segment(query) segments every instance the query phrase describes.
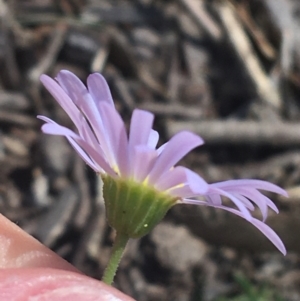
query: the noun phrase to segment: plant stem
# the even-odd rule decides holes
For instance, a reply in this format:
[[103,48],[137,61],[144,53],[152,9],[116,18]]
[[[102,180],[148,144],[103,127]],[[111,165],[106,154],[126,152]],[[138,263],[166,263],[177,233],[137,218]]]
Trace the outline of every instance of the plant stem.
[[106,268],[103,276],[102,281],[107,284],[110,285],[112,284],[118,267],[124,251],[129,238],[128,236],[121,233],[117,233],[114,244],[112,249],[112,253],[110,259]]

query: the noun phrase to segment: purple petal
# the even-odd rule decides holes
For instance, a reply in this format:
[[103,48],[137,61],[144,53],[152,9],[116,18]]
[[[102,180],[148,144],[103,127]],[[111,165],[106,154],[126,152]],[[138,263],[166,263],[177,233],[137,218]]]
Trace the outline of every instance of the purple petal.
[[165,173],[164,176],[159,179],[155,184],[155,186],[158,190],[163,191],[178,185],[183,184],[187,182],[187,177],[186,168],[181,166],[178,166],[174,168]]
[[207,182],[204,179],[194,172],[188,169],[186,169],[187,177],[187,181],[191,190],[195,194],[206,194],[209,188],[209,186]]
[[[275,246],[283,255],[286,255],[286,249],[283,243],[279,237],[269,226],[255,218],[252,218],[248,221],[264,234]],[[181,203],[198,205],[214,207],[214,208],[221,209],[228,211],[245,219],[245,216],[239,211],[235,209],[229,207],[223,206],[215,206],[208,203],[204,201],[187,199],[185,199],[181,201]]]
[[151,129],[147,144],[151,149],[155,149],[157,145],[159,139],[159,135],[158,132],[152,129]]
[[[97,141],[88,124],[83,120],[82,125],[81,132],[80,134],[82,139],[86,141],[89,144],[95,149],[96,149],[101,153],[99,154],[103,155],[103,152],[101,147]],[[45,116],[38,115],[37,118],[42,120],[48,123],[55,124],[57,125],[57,123]]]
[[[92,134],[95,138],[95,133],[98,140],[102,147],[105,151],[108,158],[110,158],[109,154],[110,152],[109,148],[106,143],[105,130],[102,124],[102,120],[97,107],[93,99],[89,93],[86,87],[78,77],[74,74],[66,70],[61,70],[57,76],[57,80],[66,93],[67,93],[72,100],[80,109],[81,113],[85,113],[84,114],[89,123],[93,129],[93,133],[90,129],[90,125],[89,127],[85,119],[81,117],[82,124],[86,125],[85,128],[85,132],[87,132],[86,129],[89,128],[89,132],[87,138],[91,138]],[[79,133],[82,135],[83,130]]]
[[[237,189],[233,189],[231,193],[236,193],[244,196],[249,199],[256,204],[259,208],[261,212],[263,217],[263,221],[265,221],[267,217],[268,211],[267,203],[266,201],[267,197],[266,197],[259,192],[259,191],[254,189],[240,188],[235,188]],[[240,196],[237,197],[240,199]]]
[[286,191],[278,186],[269,182],[260,180],[244,179],[242,180],[230,180],[212,184],[214,186],[222,189],[228,187],[236,187],[240,186],[251,187],[251,188],[263,190],[272,192],[288,197],[288,195]]
[[186,131],[182,131],[171,138],[164,148],[162,152],[158,158],[149,176],[149,183],[152,184],[156,182],[162,174],[166,172],[173,166],[181,159],[190,151],[199,145],[203,144],[203,140],[198,136],[190,132]]
[[279,212],[279,211],[277,207],[270,199],[266,197],[266,202],[268,207],[269,207],[278,214]]
[[158,190],[165,191],[172,195],[186,198],[197,195],[206,193],[208,189],[208,184],[198,175],[192,171],[182,166],[178,166],[170,170],[163,175],[155,185]]
[[58,124],[55,122],[51,119],[45,116],[41,115],[37,115],[37,118],[44,121],[48,123],[54,124]]
[[159,155],[163,152],[166,147],[168,143],[167,141],[166,143],[165,143],[159,147],[156,151],[157,151],[157,155]]
[[89,156],[86,153],[73,139],[68,136],[66,136],[67,139],[72,146],[78,154],[87,164],[88,165],[97,173],[101,173],[103,172],[102,168],[99,168],[99,166],[95,164],[95,162],[91,160]]
[[210,193],[214,194],[219,193],[217,194],[222,195],[230,199],[238,208],[243,215],[245,219],[250,220],[252,217],[249,211],[241,201],[233,195],[232,194],[221,189],[215,188],[210,187],[210,189],[207,195],[211,194]]
[[257,204],[261,211],[264,219],[265,220],[267,216],[267,206],[268,206],[278,213],[278,210],[276,206],[270,199],[265,196],[259,191],[256,189],[266,190],[283,194],[287,194],[284,190],[277,186],[271,183],[263,181],[257,180],[229,180],[231,181],[226,181],[218,183],[210,184],[214,187],[223,188],[221,189],[233,193],[237,193],[246,197],[252,201]]
[[240,200],[249,210],[253,211],[255,208],[253,204],[249,199],[244,196],[237,193],[237,194],[232,192],[232,194]]
[[[74,139],[76,139],[76,134],[74,133],[70,130],[66,128],[62,129],[63,128],[59,128],[54,124],[47,123],[49,124],[44,124],[42,127],[42,131],[47,134],[54,135],[58,135],[65,136],[70,143],[77,152],[82,159],[96,172],[100,172],[100,168],[87,154],[83,148],[79,146],[79,145]],[[77,138],[80,139],[79,135]]]
[[103,117],[103,123],[106,130],[106,134],[110,148],[113,153],[113,157],[114,157],[119,170],[122,176],[129,176],[128,147],[128,141],[125,126],[123,121],[119,114],[113,106],[109,105],[105,102],[99,104],[99,108]]
[[[135,147],[139,145],[147,145],[152,128],[153,121],[155,116],[151,113],[143,110],[134,109],[131,119],[129,137],[129,141],[128,145],[129,149],[129,154],[130,166],[133,167],[134,158],[133,156]],[[132,175],[132,170],[131,173]]]
[[135,181],[142,183],[146,178],[148,175],[149,171],[152,167],[157,155],[156,151],[146,146],[142,145],[143,146],[136,146],[134,150],[134,157],[133,155],[134,160],[133,164],[132,175]]
[[213,194],[206,195],[206,200],[213,205],[221,205],[222,203],[222,199],[220,195],[219,194],[215,194],[211,193]]
[[80,106],[78,102],[82,102],[82,98],[89,94],[86,87],[82,82],[76,75],[71,72],[66,70],[61,70],[57,75],[56,80],[57,80],[59,84],[77,106]]
[[81,113],[73,102],[65,92],[59,85],[58,83],[48,76],[43,74],[40,78],[41,81],[45,87],[56,100],[69,116],[78,129],[78,131],[81,127],[81,118],[80,120]]
[[[65,136],[66,138],[74,140],[80,147],[76,147],[76,152],[77,150],[80,155],[80,156],[85,158],[87,156],[84,156],[83,152],[84,151],[94,162],[94,164],[97,164],[110,175],[115,176],[115,173],[106,161],[100,149],[96,150],[90,145],[80,137],[72,131],[67,128],[61,126],[57,124],[52,121],[52,123],[48,123],[43,125],[42,128],[43,132],[48,134]],[[84,159],[86,163],[90,165],[88,160]],[[72,146],[74,146],[74,143],[72,143]],[[82,149],[83,151],[79,151]],[[94,166],[90,167],[94,168]]]
[[39,115],[36,117],[48,123],[42,126],[42,131],[47,134],[56,135],[61,135],[65,136],[70,143],[85,162],[96,172],[101,172],[103,171],[101,167],[92,160],[86,153],[83,149],[83,148],[79,146],[77,142],[73,141],[76,140],[81,140],[81,138],[75,133],[67,128],[61,126],[56,123],[52,120],[47,117]]
[[88,143],[94,147],[94,149],[99,149],[100,147],[102,152],[102,147],[99,143],[96,137],[89,124],[88,125],[86,121],[83,116],[82,118],[85,120],[83,120],[83,124],[80,135],[84,141],[85,140]]
[[182,185],[184,186],[179,187],[175,187],[168,190],[167,189],[167,193],[175,197],[182,198],[195,197],[195,194],[187,184]]
[[219,206],[209,203],[206,201],[196,199],[185,198],[181,199],[178,203],[185,204],[194,205],[203,206],[207,206],[217,208],[219,208]]
[[280,238],[269,226],[257,219],[252,219],[250,222],[267,237],[279,250],[283,255],[286,255],[286,249],[281,239]]
[[80,109],[84,114],[86,118],[91,125],[94,132],[102,148],[106,155],[107,159],[111,165],[115,165],[115,159],[112,155],[113,151],[108,143],[106,134],[107,130],[103,125],[102,119],[99,110],[84,84],[83,84],[79,78],[69,71],[63,70],[57,74],[57,79],[59,83],[74,102]]
[[[283,255],[286,255],[286,249],[282,241],[279,237],[274,231],[273,229],[272,229],[267,225],[261,221],[255,218],[252,218],[249,222],[253,225],[265,235],[276,247]],[[245,217],[238,211],[234,209],[221,206],[223,207],[215,207],[221,209],[226,210],[230,212],[243,218]]]
[[152,113],[143,110],[135,109],[133,112],[131,119],[130,127],[129,142],[130,149],[134,149],[135,146],[140,145],[147,145],[149,140],[150,133],[151,133],[154,116]]
[[89,75],[87,79],[87,83],[88,89],[94,100],[97,104],[103,101],[114,107],[114,103],[111,94],[109,87],[105,79],[102,75],[98,73],[94,73],[94,74]]

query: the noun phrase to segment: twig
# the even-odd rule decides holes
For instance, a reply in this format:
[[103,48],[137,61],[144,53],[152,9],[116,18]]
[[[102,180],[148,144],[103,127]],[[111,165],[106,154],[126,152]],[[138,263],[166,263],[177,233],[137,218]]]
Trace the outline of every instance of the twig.
[[31,105],[29,100],[24,96],[26,95],[17,92],[13,92],[1,91],[0,94],[0,109],[3,110],[21,111],[30,109]]
[[241,25],[231,5],[227,1],[223,1],[220,5],[216,6],[218,12],[226,30],[228,37],[234,48],[238,54],[248,73],[251,79],[256,86],[257,92],[261,99],[265,101],[277,109],[280,109],[282,105],[282,102],[280,98],[279,93],[275,85],[271,82],[256,56],[250,42]]
[[198,119],[204,116],[203,111],[198,107],[189,106],[189,107],[179,104],[168,104],[154,103],[149,101],[139,106],[141,109],[148,110],[158,115],[170,117],[174,117],[174,116],[187,118],[190,119],[195,119],[200,120]]
[[123,103],[130,111],[134,109],[135,105],[135,102],[133,97],[128,88],[128,86],[125,81],[121,76],[116,73],[114,79],[114,85],[116,92],[120,98]]
[[205,140],[207,144],[224,144],[265,145],[269,145],[285,147],[296,146],[300,145],[300,123],[280,123],[245,121],[212,121],[190,122],[167,121],[167,130],[170,137],[181,130],[189,130],[197,133]]
[[264,2],[270,13],[275,24],[278,28],[281,34],[282,41],[280,47],[280,64],[283,74],[287,76],[292,73],[293,64],[295,60],[295,56],[293,52],[297,50],[297,36],[299,31],[298,28],[296,16],[294,14],[292,2],[283,0],[279,0],[275,1],[271,0],[265,0]]
[[102,72],[103,69],[105,65],[107,60],[108,52],[106,48],[102,48],[101,46],[97,52],[96,52],[95,56],[92,61],[91,64],[91,71],[94,72]]
[[56,202],[46,214],[40,218],[35,234],[42,242],[48,246],[53,246],[57,239],[63,235],[66,230],[66,228],[70,225],[70,221],[74,215],[75,210],[79,200],[78,192],[75,186],[71,186],[66,189],[62,191],[58,198]]
[[187,9],[194,18],[198,25],[205,29],[208,34],[215,40],[220,40],[222,35],[222,32],[220,28],[207,12],[205,9],[204,4],[202,0],[180,0],[180,1]]
[[19,70],[15,55],[15,44],[13,39],[12,32],[14,33],[11,22],[12,17],[9,10],[5,4],[0,0],[0,13],[1,23],[0,23],[4,41],[3,45],[1,45],[2,50],[4,54],[4,68],[2,66],[2,73],[4,69],[7,77],[8,83],[11,87],[16,88],[19,86],[21,79],[20,71]]
[[65,39],[66,34],[67,30],[67,26],[65,25],[59,24],[53,32],[52,39],[50,42],[50,45],[48,50],[43,58],[38,64],[38,65],[31,69],[28,76],[31,81],[36,82],[38,81],[40,76],[42,73],[46,73],[53,64],[54,63],[61,48]]
[[4,111],[0,111],[0,122],[5,123],[17,125],[25,127],[33,127],[38,125],[38,120],[35,118],[27,116],[26,115],[12,112]]
[[237,12],[240,18],[246,27],[253,38],[256,42],[261,51],[267,58],[271,59],[275,59],[276,55],[276,51],[269,41],[267,39],[263,31],[257,25],[254,21],[249,12],[250,11],[249,6],[250,5],[242,4],[237,4]]

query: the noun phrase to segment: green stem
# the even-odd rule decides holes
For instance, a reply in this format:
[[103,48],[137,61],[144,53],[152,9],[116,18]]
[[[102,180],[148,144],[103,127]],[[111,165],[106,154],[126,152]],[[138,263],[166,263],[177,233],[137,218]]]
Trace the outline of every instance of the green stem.
[[124,251],[127,243],[129,239],[129,237],[121,233],[117,233],[114,244],[112,249],[112,253],[110,259],[106,268],[103,276],[102,281],[107,284],[110,285],[112,284],[118,267]]

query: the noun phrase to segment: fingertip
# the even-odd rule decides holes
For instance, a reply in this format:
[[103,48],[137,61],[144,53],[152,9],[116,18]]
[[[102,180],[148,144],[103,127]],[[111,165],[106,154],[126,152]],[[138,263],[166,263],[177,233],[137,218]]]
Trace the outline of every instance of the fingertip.
[[134,301],[133,299],[125,295],[114,288],[92,278],[76,273],[48,268],[33,268],[31,269],[24,268],[20,269],[4,269],[0,270],[0,300],[21,301],[51,301],[65,301],[69,300],[76,301]]
[[48,267],[79,272],[77,269],[35,239],[5,217],[0,214],[0,268],[32,268],[41,267],[45,268]]

